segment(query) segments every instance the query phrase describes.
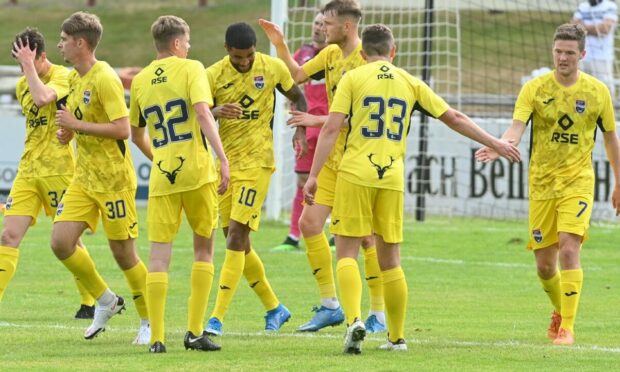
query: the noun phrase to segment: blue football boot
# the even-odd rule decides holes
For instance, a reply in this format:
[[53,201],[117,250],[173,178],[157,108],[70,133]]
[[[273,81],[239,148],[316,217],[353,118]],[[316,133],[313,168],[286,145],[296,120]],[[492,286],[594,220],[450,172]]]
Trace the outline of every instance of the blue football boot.
[[340,324],[344,322],[344,314],[341,307],[335,309],[331,309],[324,306],[319,307],[321,308],[314,307],[313,310],[315,314],[311,320],[297,328],[297,332],[315,332],[319,330],[328,326],[335,326]]
[[280,304],[276,308],[267,312],[265,316],[265,331],[278,331],[282,326],[286,322],[291,318],[291,313],[284,305]]

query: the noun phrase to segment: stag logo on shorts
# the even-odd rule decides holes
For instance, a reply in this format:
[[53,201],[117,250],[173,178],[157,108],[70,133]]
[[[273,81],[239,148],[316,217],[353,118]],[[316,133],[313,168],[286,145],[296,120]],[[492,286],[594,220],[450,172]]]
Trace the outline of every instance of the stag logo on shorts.
[[543,237],[542,233],[540,229],[534,229],[532,232],[533,237],[536,242],[538,243],[542,242],[543,238]]

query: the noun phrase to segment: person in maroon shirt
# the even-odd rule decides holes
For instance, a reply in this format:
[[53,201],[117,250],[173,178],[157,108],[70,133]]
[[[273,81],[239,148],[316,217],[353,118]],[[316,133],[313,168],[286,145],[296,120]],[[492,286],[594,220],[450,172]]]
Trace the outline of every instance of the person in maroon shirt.
[[[306,134],[308,145],[308,152],[300,158],[296,158],[295,171],[297,174],[297,187],[295,197],[293,200],[289,233],[283,243],[273,248],[272,251],[296,251],[299,247],[300,232],[298,224],[303,208],[303,197],[302,188],[308,177],[314,156],[314,152],[321,127],[306,127]],[[308,107],[307,113],[314,115],[328,115],[328,101],[326,92],[324,76],[311,76],[312,79],[304,85],[304,93]],[[325,35],[323,28],[323,16],[320,12],[314,19],[312,31],[312,43],[302,45],[295,53],[293,57],[298,64],[302,65],[316,55],[327,45]],[[295,114],[295,110],[290,113]]]

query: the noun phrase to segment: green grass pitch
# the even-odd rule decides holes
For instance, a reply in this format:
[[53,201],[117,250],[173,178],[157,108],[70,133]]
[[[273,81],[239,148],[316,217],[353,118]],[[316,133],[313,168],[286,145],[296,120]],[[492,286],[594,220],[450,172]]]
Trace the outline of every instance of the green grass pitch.
[[[556,348],[545,338],[551,307],[537,282],[532,254],[525,250],[523,242],[527,237],[525,221],[505,221],[446,219],[434,218],[424,223],[407,222],[401,255],[409,287],[409,300],[406,331],[409,353],[392,353],[375,350],[385,340],[385,334],[369,335],[364,343],[362,356],[342,355],[343,326],[323,330],[315,334],[296,334],[293,329],[311,317],[311,309],[318,301],[318,293],[304,253],[271,253],[268,249],[286,236],[287,226],[264,221],[259,232],[252,236],[253,245],[263,259],[269,279],[279,298],[291,310],[293,317],[278,334],[264,335],[264,308],[243,279],[224,322],[224,336],[216,339],[223,347],[222,352],[208,353],[184,351],[182,338],[186,330],[186,312],[192,254],[190,229],[184,223],[176,241],[171,265],[166,320],[168,354],[151,356],[144,346],[130,345],[140,322],[131,303],[125,313],[112,319],[107,331],[92,341],[82,340],[82,334],[89,321],[72,320],[79,298],[70,275],[49,250],[50,221],[42,216],[22,243],[18,270],[0,305],[0,369],[91,370],[118,368],[125,370],[184,370],[204,367],[219,370],[367,370],[380,371],[403,370],[559,370],[563,369],[602,370],[614,368],[620,358],[620,344],[618,340],[620,296],[620,251],[617,246],[618,227],[593,225],[590,238],[583,250],[582,261],[585,271],[585,283],[576,326],[577,346]],[[114,262],[103,235],[100,231],[84,238],[101,274],[118,294],[130,297],[124,278]],[[138,245],[143,260],[148,263],[146,225],[143,221]],[[223,260],[224,240],[219,232],[216,247],[216,279]],[[216,292],[214,284],[207,316],[212,309]],[[367,296],[364,292],[363,313],[368,309]],[[141,210],[141,222],[146,214]]]

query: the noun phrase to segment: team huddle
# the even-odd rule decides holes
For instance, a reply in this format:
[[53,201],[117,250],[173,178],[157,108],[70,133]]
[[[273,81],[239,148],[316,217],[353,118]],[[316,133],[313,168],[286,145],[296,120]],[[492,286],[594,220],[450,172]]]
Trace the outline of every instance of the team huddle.
[[[610,92],[602,83],[576,69],[584,53],[584,31],[577,25],[562,25],[555,31],[553,53],[556,70],[526,84],[517,100],[513,124],[500,139],[491,136],[464,114],[452,108],[426,84],[391,63],[397,50],[391,30],[382,24],[369,25],[358,35],[362,12],[355,0],[334,0],[327,3],[314,20],[327,45],[302,64],[290,52],[279,26],[261,19],[259,25],[277,49],[278,59],[256,51],[256,33],[246,22],[229,25],[225,35],[226,56],[209,67],[187,57],[190,47],[190,27],[177,16],[160,16],[151,27],[157,58],[133,78],[128,110],[121,81],[111,67],[94,56],[104,28],[96,15],[77,11],[62,23],[59,47],[62,57],[75,68],[71,71],[47,61],[43,34],[30,28],[17,35],[11,51],[24,72],[15,91],[26,119],[26,142],[17,177],[7,201],[0,250],[0,300],[16,269],[20,242],[42,209],[55,219],[50,244],[55,255],[74,276],[82,301],[75,318],[93,319],[83,338],[92,339],[105,330],[108,321],[126,308],[126,301],[103,280],[80,237],[86,229],[95,230],[100,218],[112,252],[128,283],[141,324],[133,344],[149,345],[149,353],[166,353],[164,320],[172,246],[184,213],[193,232],[194,252],[184,348],[205,351],[221,350],[212,337],[223,335],[225,315],[243,275],[265,308],[265,331],[278,331],[292,316],[270,286],[263,263],[251,243],[250,233],[259,229],[261,212],[275,167],[272,130],[276,89],[295,106],[288,124],[296,129],[292,140],[298,158],[315,155],[299,190],[305,201],[298,221],[311,271],[319,290],[320,302],[312,319],[297,328],[298,332],[311,332],[346,322],[344,353],[360,354],[366,333],[387,331],[387,340],[379,349],[406,352],[405,322],[408,294],[406,278],[400,263],[400,244],[403,240],[404,159],[413,110],[438,119],[455,131],[484,145],[475,155],[479,161],[492,161],[501,156],[513,162],[522,160],[517,146],[527,125],[531,126],[533,142],[530,163],[530,247],[535,253],[540,280],[554,307],[548,334],[555,344],[574,344],[574,322],[583,279],[579,258],[581,243],[586,239],[592,207],[594,178],[590,160],[597,128],[601,130],[616,180],[620,179],[620,153]],[[138,219],[135,202],[137,184],[128,139],[152,162],[147,211],[147,229],[151,247],[148,268],[137,254]],[[216,269],[213,264],[215,231],[220,225],[226,238],[225,259],[219,270],[216,302],[206,324],[204,320]],[[324,79],[328,113],[312,110],[298,84]],[[362,247],[372,310],[364,321],[361,310],[362,284],[357,258]],[[331,214],[330,231],[336,236],[336,273],[329,242],[322,228]],[[612,206],[620,211],[620,186],[614,188]],[[321,127],[313,142],[307,134]]]

